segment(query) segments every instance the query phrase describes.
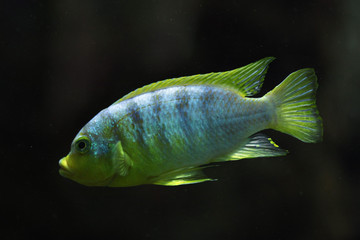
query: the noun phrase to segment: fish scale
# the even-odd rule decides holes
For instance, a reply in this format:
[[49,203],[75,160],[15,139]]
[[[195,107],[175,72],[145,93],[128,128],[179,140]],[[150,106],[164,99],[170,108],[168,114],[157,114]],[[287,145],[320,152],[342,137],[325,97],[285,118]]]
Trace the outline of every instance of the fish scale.
[[[116,110],[120,132],[125,131],[129,132],[121,140],[125,149],[128,145],[141,150],[129,153],[130,158],[139,159],[146,165],[152,162],[156,161],[163,172],[166,165],[169,170],[179,167],[184,167],[196,164],[205,164],[234,150],[242,141],[244,137],[264,128],[271,119],[271,113],[265,110],[255,117],[250,112],[255,110],[259,111],[264,104],[260,101],[246,100],[231,90],[210,86],[178,86],[147,93],[119,103],[128,107],[119,107],[123,111]],[[252,121],[257,121],[258,125],[249,126]],[[134,125],[135,127],[130,129],[125,126]],[[140,130],[143,134],[138,138]],[[115,104],[112,108],[119,108]],[[136,112],[129,113],[129,109]],[[160,121],[153,121],[158,117]]]
[[282,149],[270,138],[259,132],[264,129],[271,128],[293,136],[305,142],[319,142],[322,138],[322,121],[315,104],[315,95],[317,87],[317,79],[313,69],[301,69],[291,74],[280,84],[262,97],[258,98],[251,97],[260,91],[269,63],[275,59],[268,57],[240,68],[225,72],[202,74],[165,80],[153,83],[129,93],[98,114],[79,131],[72,143],[70,153],[59,161],[61,175],[85,185],[94,186],[109,186],[116,187],[152,184],[171,186],[196,183],[213,180],[204,175],[202,168],[213,162],[238,160],[245,158],[269,157],[286,155],[287,151]]

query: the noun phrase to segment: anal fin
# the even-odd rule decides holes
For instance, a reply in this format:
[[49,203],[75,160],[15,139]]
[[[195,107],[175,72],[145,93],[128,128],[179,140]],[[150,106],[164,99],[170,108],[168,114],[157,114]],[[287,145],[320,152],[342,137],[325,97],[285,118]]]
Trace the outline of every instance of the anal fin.
[[153,179],[153,184],[167,186],[175,186],[182,185],[199,183],[207,181],[216,181],[216,179],[212,179],[207,177],[202,171],[203,168],[208,167],[206,166],[202,167],[191,167],[179,169],[165,173]]
[[257,134],[252,135],[245,144],[239,149],[238,149],[233,153],[224,158],[223,160],[228,161],[237,160],[247,158],[270,157],[287,155],[288,151],[280,148],[272,139],[261,133],[257,133]]

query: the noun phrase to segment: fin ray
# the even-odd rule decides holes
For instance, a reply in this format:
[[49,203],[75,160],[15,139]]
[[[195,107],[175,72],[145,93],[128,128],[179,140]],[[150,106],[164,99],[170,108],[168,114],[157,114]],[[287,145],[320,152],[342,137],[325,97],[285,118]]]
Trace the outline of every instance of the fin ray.
[[225,157],[224,157],[222,161],[233,161],[242,159],[247,158],[270,157],[280,156],[287,155],[288,151],[280,148],[272,139],[261,133],[257,133],[248,138],[247,142],[238,149],[233,153]]
[[155,178],[152,182],[152,183],[156,185],[171,186],[175,186],[182,185],[199,183],[207,181],[216,181],[216,179],[212,179],[207,177],[202,171],[202,169],[208,167],[206,166],[202,166],[200,167],[191,167],[179,169],[165,173]]
[[212,85],[232,89],[243,96],[250,96],[254,95],[260,91],[268,66],[275,58],[273,57],[268,57],[239,68],[229,71],[195,75],[186,77],[174,78],[156,82],[137,89],[118,100],[113,105],[125,100],[147,92],[149,92],[174,86],[199,85]]
[[316,106],[316,91],[318,86],[317,82],[317,78],[313,69],[307,68],[296,71],[291,74],[281,83],[271,91],[264,96],[264,98],[268,98],[274,105],[276,113],[276,119],[272,125],[274,129],[291,135],[299,139],[304,142],[318,142],[322,140],[323,133],[322,120]]
[[128,156],[124,151],[122,147],[122,145],[120,141],[118,141],[118,142],[115,146],[113,152],[113,158],[112,156],[113,163],[117,171],[120,176],[125,176],[129,173],[128,172],[132,165],[132,163]]

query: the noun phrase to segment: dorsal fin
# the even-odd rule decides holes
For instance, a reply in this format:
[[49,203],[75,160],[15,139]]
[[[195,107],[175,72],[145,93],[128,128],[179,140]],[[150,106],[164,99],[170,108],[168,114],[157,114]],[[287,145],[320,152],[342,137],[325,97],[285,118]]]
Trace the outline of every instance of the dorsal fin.
[[116,104],[124,100],[129,99],[136,96],[144,93],[175,86],[198,85],[213,85],[235,90],[239,92],[243,96],[250,96],[254,95],[259,92],[263,82],[268,66],[275,58],[273,57],[267,57],[253,63],[251,63],[243,67],[235,69],[230,71],[195,75],[177,78],[174,78],[156,82],[137,89],[131,92],[120,99],[113,104]]

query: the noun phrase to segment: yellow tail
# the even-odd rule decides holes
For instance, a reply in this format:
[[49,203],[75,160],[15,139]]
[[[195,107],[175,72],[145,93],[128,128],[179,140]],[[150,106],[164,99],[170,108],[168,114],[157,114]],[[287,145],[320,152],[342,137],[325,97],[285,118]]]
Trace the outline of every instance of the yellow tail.
[[322,140],[323,133],[322,120],[316,106],[316,91],[318,86],[317,82],[317,78],[313,69],[301,69],[291,74],[280,84],[271,91],[265,95],[275,106],[276,116],[271,128],[291,135],[299,139],[304,142],[318,142]]

